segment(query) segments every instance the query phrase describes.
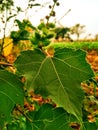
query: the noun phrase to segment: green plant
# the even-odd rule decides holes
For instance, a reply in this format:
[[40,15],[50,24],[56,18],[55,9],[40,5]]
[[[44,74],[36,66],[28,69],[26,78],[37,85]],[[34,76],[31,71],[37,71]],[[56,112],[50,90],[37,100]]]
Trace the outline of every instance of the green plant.
[[0,11],[1,13],[0,18],[1,26],[0,30],[1,28],[2,40],[0,44],[0,54],[3,55],[3,50],[5,47],[4,46],[4,42],[6,35],[8,35],[10,31],[10,29],[8,28],[10,21],[12,18],[16,18],[17,14],[21,11],[21,8],[19,7],[14,8],[14,1],[12,0],[4,0],[0,1]]
[[[45,55],[42,51],[38,49],[25,51],[21,53],[21,54],[17,59],[14,64],[14,67],[18,70],[15,72],[18,72],[18,77],[14,74],[5,70],[1,70],[0,73],[1,80],[0,83],[2,87],[0,89],[1,94],[0,95],[1,99],[0,114],[0,118],[1,122],[0,126],[4,125],[5,123],[10,122],[12,116],[13,117],[14,116],[12,112],[16,104],[20,104],[22,108],[20,116],[24,116],[28,121],[28,118],[30,118],[29,122],[30,126],[34,127],[34,123],[36,120],[40,120],[37,118],[34,122],[32,115],[29,116],[27,115],[31,113],[29,112],[25,112],[23,107],[24,97],[24,89],[26,89],[22,86],[25,86],[28,92],[32,90],[33,90],[35,94],[39,94],[43,96],[42,97],[46,98],[50,98],[57,106],[57,108],[54,108],[51,106],[53,110],[60,109],[62,109],[58,107],[63,107],[65,113],[68,112],[70,116],[71,114],[75,116],[79,121],[82,121],[82,104],[84,95],[83,92],[82,88],[80,87],[80,83],[83,81],[88,79],[93,76],[93,72],[90,68],[89,64],[86,63],[85,58],[85,52],[84,52],[80,50],[75,51],[75,50],[63,48],[64,49],[56,49],[54,55],[50,56]],[[41,122],[43,122],[43,126],[38,126],[40,125],[39,123],[35,124],[35,127],[38,127],[38,129],[45,129],[47,123],[45,123],[45,119],[49,119],[45,117],[44,122],[41,118]],[[24,84],[21,82],[19,77],[21,77],[22,75],[25,79],[25,83]],[[69,124],[71,122],[70,118],[69,120]],[[8,104],[7,109],[6,108],[6,104],[7,106]],[[44,108],[43,111],[45,111]],[[65,128],[69,126],[64,127]],[[35,110],[34,113],[36,112]],[[63,117],[66,118],[68,117]],[[52,118],[51,121],[53,120]]]
[[[19,45],[20,40],[29,40],[34,47],[29,49],[30,50],[23,51],[17,56],[15,61],[11,64],[5,61],[6,59],[0,61],[0,130],[41,130],[74,130],[74,124],[82,130],[88,130],[92,127],[97,129],[97,123],[90,123],[84,118],[83,108],[84,92],[81,86],[81,82],[88,80],[95,76],[90,66],[87,62],[85,58],[86,58],[86,52],[82,50],[78,49],[74,49],[58,47],[55,48],[48,46],[52,37],[53,37],[52,30],[55,25],[47,23],[49,24],[42,23],[37,27],[33,27],[30,22],[26,20],[22,22],[16,20],[19,27],[19,32],[12,32],[11,36],[13,39],[13,41],[17,40]],[[33,32],[28,31],[28,27],[29,27]],[[57,4],[57,0],[53,2]]]
[[[0,93],[1,100],[2,98],[0,109],[0,125],[1,127],[5,125],[10,129],[14,126],[16,130],[19,123],[22,128],[23,127],[36,130],[37,129],[51,129],[52,127],[56,130],[59,126],[59,129],[72,129],[69,124],[72,122],[77,122],[81,124],[82,120],[82,105],[84,94],[82,89],[80,85],[81,82],[90,78],[93,76],[93,72],[90,68],[90,66],[85,60],[86,53],[84,51],[80,50],[76,50],[64,48],[57,48],[50,54],[49,49],[45,50],[41,49],[37,49],[25,51],[21,52],[21,54],[11,66],[12,66],[16,69],[15,74],[14,74],[3,69],[0,70],[1,81],[0,82],[2,87],[0,89],[1,95]],[[30,100],[31,100],[31,99],[28,95],[30,91],[34,91],[35,94],[40,94],[43,98],[47,99],[48,98],[52,100],[52,102],[47,102],[51,105],[48,106],[47,104],[43,106],[38,105],[38,110],[36,107],[36,103],[32,100],[33,105],[34,104],[36,110],[32,111],[28,110],[26,111],[23,104],[24,102],[24,97],[26,101]],[[25,80],[22,84],[21,77],[25,79]],[[60,124],[57,123],[62,119],[60,118],[64,118]],[[24,119],[21,123],[20,118]],[[49,111],[51,113],[51,118],[49,113],[49,115],[48,115]],[[54,102],[56,105],[56,107],[53,106]],[[8,104],[7,110],[6,108],[6,104]],[[51,109],[47,112],[48,107],[49,108]],[[63,126],[64,122],[66,124]],[[3,65],[4,64],[2,64],[1,69]],[[43,115],[44,113],[45,111],[45,115]],[[54,123],[56,123],[55,127]],[[24,124],[22,127],[21,125],[23,124]],[[25,92],[26,89],[26,94]]]
[[[22,29],[21,30],[20,34],[18,33],[21,37],[22,34],[24,38],[25,37],[25,33],[24,35],[25,32],[27,36],[28,34],[28,32],[24,30],[24,32],[23,31],[23,27],[26,26],[26,24],[29,24],[28,27],[29,25],[30,27],[30,23],[26,23],[26,21],[24,21],[24,24],[17,20],[15,19],[18,17],[16,17],[19,13],[24,11],[24,12],[28,10],[29,9],[33,8],[35,6],[40,6],[40,4],[36,3],[33,2],[36,0],[28,0],[27,7],[25,10],[22,10],[20,6],[16,6],[15,3],[15,1],[11,0],[4,0],[0,1],[0,11],[1,13],[0,18],[1,26],[0,31],[1,29],[2,39],[0,45],[0,52],[2,56],[4,56],[3,51],[5,47],[4,43],[6,38],[6,34],[8,37],[10,34],[9,32],[13,31],[11,29],[15,26],[14,21],[14,20],[18,23],[18,27]],[[15,38],[16,36],[16,39],[19,39],[19,35],[18,37],[17,35],[14,31],[13,34]],[[10,23],[12,20],[13,22],[13,26],[11,27],[9,29],[9,26],[11,26]],[[10,43],[6,46],[10,46],[8,45],[12,43]],[[22,27],[20,27],[21,25]]]
[[18,44],[17,43],[21,41],[19,40],[26,40],[30,41],[30,42],[33,46],[35,48],[39,47],[40,48],[47,46],[48,46],[51,41],[51,38],[53,38],[55,34],[54,31],[55,24],[53,23],[48,23],[48,25],[43,22],[38,25],[38,27],[34,27],[30,22],[29,20],[23,20],[22,22],[18,20],[16,20],[17,24],[19,28],[19,30],[17,31],[12,31],[10,37],[11,35],[11,37],[13,40],[14,44]]

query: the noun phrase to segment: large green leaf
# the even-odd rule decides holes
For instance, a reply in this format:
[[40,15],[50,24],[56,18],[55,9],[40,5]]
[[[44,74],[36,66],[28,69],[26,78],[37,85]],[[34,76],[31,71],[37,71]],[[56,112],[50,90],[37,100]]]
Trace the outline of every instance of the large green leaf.
[[30,130],[74,130],[69,126],[72,119],[76,119],[74,117],[70,115],[62,108],[53,108],[53,106],[49,104],[45,104],[43,105],[42,105],[40,109],[36,112],[29,113],[29,115],[28,115],[31,120],[32,118],[32,122],[28,122],[27,120],[26,126],[27,124],[27,129]]
[[96,122],[86,122],[88,121],[84,122],[84,126],[83,130],[98,130],[98,125],[97,127]]
[[15,104],[18,104],[23,105],[24,98],[23,87],[22,89],[23,85],[15,75],[6,71],[2,70],[0,70],[0,127],[1,127],[5,124],[3,123],[8,123],[6,122],[10,121],[11,117],[11,113],[13,109]]
[[64,48],[60,48],[62,49],[56,49],[55,52],[54,57],[45,56],[40,50],[28,51],[22,52],[20,56],[17,59],[15,63],[15,65],[17,69],[21,74],[25,76],[27,80],[27,84],[29,87],[34,89],[35,93],[39,93],[43,96],[47,96],[51,98],[57,105],[59,107],[63,107],[67,112],[72,114],[78,117],[79,119],[82,115],[81,109],[82,107],[82,103],[84,95],[82,88],[80,86],[81,82],[90,78],[93,76],[93,72],[91,69],[89,64],[85,61],[86,54],[84,51],[80,50],[75,50]]

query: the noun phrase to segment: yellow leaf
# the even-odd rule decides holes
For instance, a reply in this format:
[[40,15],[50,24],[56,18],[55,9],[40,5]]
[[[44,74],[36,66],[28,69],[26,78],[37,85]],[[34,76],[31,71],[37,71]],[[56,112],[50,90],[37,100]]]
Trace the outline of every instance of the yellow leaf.
[[13,40],[7,37],[4,39],[3,52],[3,54],[5,57],[9,55],[11,53],[13,46]]

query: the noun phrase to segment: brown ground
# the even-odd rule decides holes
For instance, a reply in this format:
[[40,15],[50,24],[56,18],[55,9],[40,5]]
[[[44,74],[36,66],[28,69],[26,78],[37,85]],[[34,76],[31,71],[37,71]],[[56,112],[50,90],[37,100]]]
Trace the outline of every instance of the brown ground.
[[91,65],[92,69],[96,72],[98,71],[98,50],[91,50],[93,51],[88,51],[87,59]]

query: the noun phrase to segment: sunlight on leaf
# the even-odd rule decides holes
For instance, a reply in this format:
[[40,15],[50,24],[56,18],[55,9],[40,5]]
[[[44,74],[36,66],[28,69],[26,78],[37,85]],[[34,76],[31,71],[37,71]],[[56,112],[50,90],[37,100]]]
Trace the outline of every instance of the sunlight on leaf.
[[[4,40],[3,50],[3,54],[4,56],[8,56],[11,52],[13,47],[13,44],[12,39],[6,37]],[[0,40],[0,45],[2,42],[2,40]]]

